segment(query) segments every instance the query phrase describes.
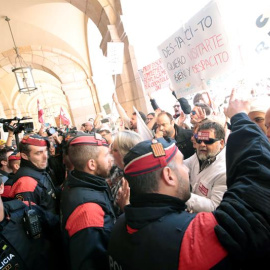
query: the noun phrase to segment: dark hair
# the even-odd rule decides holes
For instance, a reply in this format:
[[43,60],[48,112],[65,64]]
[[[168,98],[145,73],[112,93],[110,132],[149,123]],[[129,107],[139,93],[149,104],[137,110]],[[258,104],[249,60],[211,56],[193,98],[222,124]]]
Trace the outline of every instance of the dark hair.
[[223,139],[224,141],[225,137],[225,131],[222,125],[216,122],[210,121],[208,122],[203,123],[199,126],[198,131],[203,130],[213,129],[215,132],[215,137],[218,139]]
[[[139,111],[138,111],[140,115],[144,122],[146,121],[146,116],[143,112]],[[136,115],[136,111],[135,113],[134,111],[132,115]]]
[[1,161],[8,161],[7,154],[8,150],[7,152],[7,149],[4,148],[0,150],[0,169],[2,166]]
[[128,182],[130,187],[131,195],[132,196],[139,194],[146,193],[153,193],[158,192],[160,175],[163,169],[164,168],[161,168],[157,170],[152,172],[136,176],[131,176],[124,174],[125,178]]
[[153,115],[151,116],[155,117],[155,113],[151,112],[152,113],[148,113],[147,116],[149,115]]
[[158,116],[159,117],[163,115],[167,115],[167,116],[170,120],[171,122],[173,120],[173,116],[169,113],[165,111],[163,111],[159,113]]
[[208,104],[202,103],[195,103],[194,105],[197,107],[201,107],[204,111],[205,109],[205,112],[207,116],[211,114],[211,110],[210,106],[206,105]]
[[21,153],[25,153],[28,157],[30,152],[31,151],[29,145],[30,144],[25,144],[20,142],[19,145],[19,150]]
[[203,97],[202,93],[198,93],[194,96],[193,101],[194,106],[196,103],[201,103],[199,102],[204,100]]

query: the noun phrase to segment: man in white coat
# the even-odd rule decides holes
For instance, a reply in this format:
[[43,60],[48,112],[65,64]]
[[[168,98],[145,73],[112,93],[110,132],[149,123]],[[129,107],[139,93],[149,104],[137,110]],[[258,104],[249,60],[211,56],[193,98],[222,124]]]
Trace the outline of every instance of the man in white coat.
[[193,134],[196,141],[196,153],[188,159],[184,160],[184,164],[189,168],[189,174],[191,189],[191,198],[186,203],[189,212],[199,212],[203,211],[210,212],[216,209],[222,199],[224,193],[227,189],[226,180],[225,144],[225,132],[223,127],[219,123],[208,121],[200,125],[197,134]]

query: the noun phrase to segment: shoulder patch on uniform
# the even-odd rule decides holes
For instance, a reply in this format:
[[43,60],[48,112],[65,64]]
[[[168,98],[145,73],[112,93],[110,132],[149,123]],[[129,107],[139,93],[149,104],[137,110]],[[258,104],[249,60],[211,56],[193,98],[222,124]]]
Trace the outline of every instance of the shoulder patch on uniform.
[[91,227],[104,227],[104,218],[105,214],[101,206],[95,203],[84,203],[86,204],[79,205],[72,213],[67,220],[65,228],[68,232],[68,233],[71,238],[74,234],[83,229]]
[[[214,231],[214,227],[218,224],[213,214],[211,213],[204,213],[202,212],[197,214],[195,218],[191,222],[187,228],[183,238],[180,250],[181,257],[180,255],[179,269],[197,269],[199,264],[200,269],[209,269],[213,267],[223,259],[227,256],[227,251],[223,248],[218,239]],[[215,254],[215,256],[212,255]]]
[[27,192],[33,192],[35,189],[38,183],[37,182],[34,178],[28,176],[24,176],[24,177],[19,178],[13,185],[11,188],[9,195],[9,197],[13,198],[17,195],[16,194]]

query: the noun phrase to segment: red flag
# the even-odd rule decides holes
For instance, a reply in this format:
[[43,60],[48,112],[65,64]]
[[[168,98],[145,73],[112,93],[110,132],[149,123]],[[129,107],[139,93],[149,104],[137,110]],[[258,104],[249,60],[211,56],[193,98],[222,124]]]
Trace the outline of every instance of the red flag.
[[44,123],[45,122],[43,118],[43,111],[40,107],[39,101],[37,98],[37,102],[38,114],[38,119],[39,123]]
[[66,125],[70,125],[70,121],[69,120],[66,116],[61,106],[60,108],[60,115],[59,116],[62,123],[62,124]]

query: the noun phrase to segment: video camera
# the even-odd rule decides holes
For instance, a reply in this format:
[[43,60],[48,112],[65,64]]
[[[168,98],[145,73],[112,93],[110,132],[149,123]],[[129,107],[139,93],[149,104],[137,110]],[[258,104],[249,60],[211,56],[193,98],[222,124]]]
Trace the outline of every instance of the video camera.
[[[24,130],[26,134],[27,133],[32,132],[34,128],[33,122],[25,122],[21,123],[21,121],[32,119],[31,117],[25,117],[21,118],[15,117],[12,119],[8,119],[0,118],[0,123],[2,123],[4,132],[12,131],[15,134],[17,134]],[[12,126],[11,123],[11,122],[14,122]]]

